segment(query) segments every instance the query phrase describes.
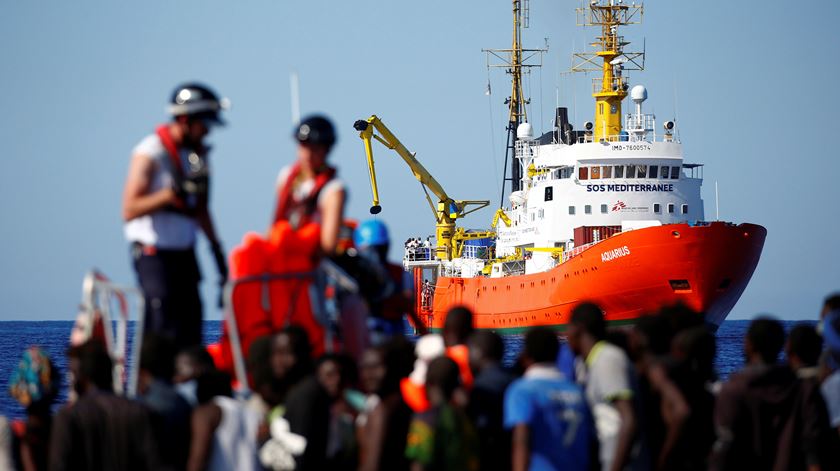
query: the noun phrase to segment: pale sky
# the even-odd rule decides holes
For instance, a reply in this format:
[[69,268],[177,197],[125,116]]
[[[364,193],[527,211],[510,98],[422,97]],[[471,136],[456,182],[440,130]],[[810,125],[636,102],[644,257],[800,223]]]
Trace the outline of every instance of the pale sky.
[[[0,320],[72,319],[80,299],[82,276],[94,266],[120,283],[134,283],[120,215],[120,198],[132,146],[167,118],[163,110],[175,84],[191,80],[205,81],[234,103],[226,118],[231,125],[213,135],[214,215],[226,248],[234,247],[248,230],[264,231],[274,206],[274,183],[278,169],[292,160],[289,73],[299,73],[302,113],[323,112],[335,119],[340,139],[332,157],[351,193],[347,216],[366,219],[370,198],[363,148],[351,124],[374,113],[380,116],[456,199],[498,199],[504,148],[505,97],[509,94],[508,78],[498,69],[488,72],[481,49],[510,47],[511,3],[503,0],[425,1],[214,1],[66,2],[0,2],[0,184],[0,301]],[[646,1],[644,23],[622,31],[638,50],[646,43],[647,71],[630,73],[631,84],[645,84],[650,95],[645,107],[661,121],[676,117],[687,161],[705,163],[704,195],[707,219],[714,219],[714,183],[719,182],[721,220],[762,224],[769,232],[759,267],[729,319],[769,312],[785,319],[814,319],[824,296],[840,289],[838,150],[829,141],[836,133],[838,59],[840,3],[826,0],[807,10],[787,1]],[[542,67],[524,83],[531,100],[529,115],[537,132],[548,131],[558,96],[578,129],[593,116],[594,102],[589,93],[592,76],[567,75],[572,50],[584,48],[597,31],[574,26],[576,1],[530,0],[530,26],[523,35],[527,47],[551,46]],[[376,150],[384,221],[390,225],[397,258],[405,238],[433,233],[433,219],[418,185],[397,156],[381,147]],[[217,319],[214,267],[205,245],[199,247],[205,280],[206,318]],[[492,209],[465,218],[467,227],[488,227]],[[494,94],[484,95],[489,79]]]

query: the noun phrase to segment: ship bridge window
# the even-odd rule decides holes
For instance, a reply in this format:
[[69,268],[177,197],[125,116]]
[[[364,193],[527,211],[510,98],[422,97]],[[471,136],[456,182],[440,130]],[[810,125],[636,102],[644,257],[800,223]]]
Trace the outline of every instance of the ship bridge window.
[[569,215],[575,215],[575,206],[569,206]]
[[653,179],[658,178],[658,166],[652,165],[648,167],[648,177]]
[[647,166],[645,165],[638,165],[637,168],[637,177],[640,178],[646,178],[646,174]]
[[606,204],[601,204],[600,206],[601,212],[602,214],[606,214],[608,211],[608,205]]
[[559,174],[559,178],[563,179],[570,178],[572,177],[574,168],[570,167],[565,167],[560,169]]
[[675,210],[675,206],[673,203],[669,203],[667,207],[669,215],[670,214],[674,214]]
[[615,178],[624,178],[624,169],[625,167],[621,165],[617,166],[615,166]]
[[592,214],[592,210],[591,205],[585,205],[585,214]]
[[675,166],[671,168],[671,179],[679,179],[680,171],[680,167],[676,166]]
[[553,199],[553,187],[548,185],[545,189],[544,197],[544,201],[552,201]]
[[590,177],[592,179],[600,179],[601,177],[600,167],[598,166],[593,166],[592,168],[591,166]]
[[668,166],[662,166],[661,169],[661,173],[660,177],[663,179],[668,179],[669,177],[670,167]]
[[688,212],[688,205],[686,204],[682,204],[681,207],[681,213],[683,214],[687,214]]
[[653,209],[654,213],[659,214],[661,211],[661,206],[658,202],[653,205]]
[[624,168],[626,168],[626,178],[636,178],[636,166],[634,165],[628,165]]
[[588,178],[588,167],[581,166],[580,168],[579,166],[579,179],[582,180],[587,180]]
[[612,166],[603,166],[601,169],[601,177],[605,179],[612,178]]

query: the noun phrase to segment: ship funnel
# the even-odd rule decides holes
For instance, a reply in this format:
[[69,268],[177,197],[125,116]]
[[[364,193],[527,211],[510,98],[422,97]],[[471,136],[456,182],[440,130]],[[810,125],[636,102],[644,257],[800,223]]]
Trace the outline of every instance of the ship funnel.
[[524,122],[517,127],[517,139],[524,140],[529,140],[527,141],[533,140],[534,134],[533,127],[530,123]]
[[556,108],[555,129],[555,142],[562,142],[566,144],[571,144],[572,140],[571,136],[572,132],[572,127],[568,119],[568,110],[565,106]]

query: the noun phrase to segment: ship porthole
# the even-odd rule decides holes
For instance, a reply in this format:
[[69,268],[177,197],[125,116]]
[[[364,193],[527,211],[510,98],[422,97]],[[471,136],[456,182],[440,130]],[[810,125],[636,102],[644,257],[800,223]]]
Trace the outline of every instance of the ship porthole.
[[680,233],[677,231],[672,231],[672,234],[674,238],[680,238]]

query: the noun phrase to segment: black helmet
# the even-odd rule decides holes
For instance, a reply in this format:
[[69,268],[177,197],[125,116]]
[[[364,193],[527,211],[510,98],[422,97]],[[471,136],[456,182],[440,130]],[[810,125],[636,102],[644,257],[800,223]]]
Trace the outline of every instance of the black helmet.
[[177,87],[173,92],[168,110],[171,115],[176,117],[181,116],[187,116],[203,118],[220,125],[224,125],[224,121],[219,116],[220,111],[229,107],[229,102],[226,98],[219,99],[217,95],[207,87],[197,83],[188,83]]
[[302,120],[298,126],[293,131],[293,137],[302,143],[308,143],[325,145],[330,148],[336,141],[336,136],[334,128],[330,120],[324,116],[318,115],[311,115]]

